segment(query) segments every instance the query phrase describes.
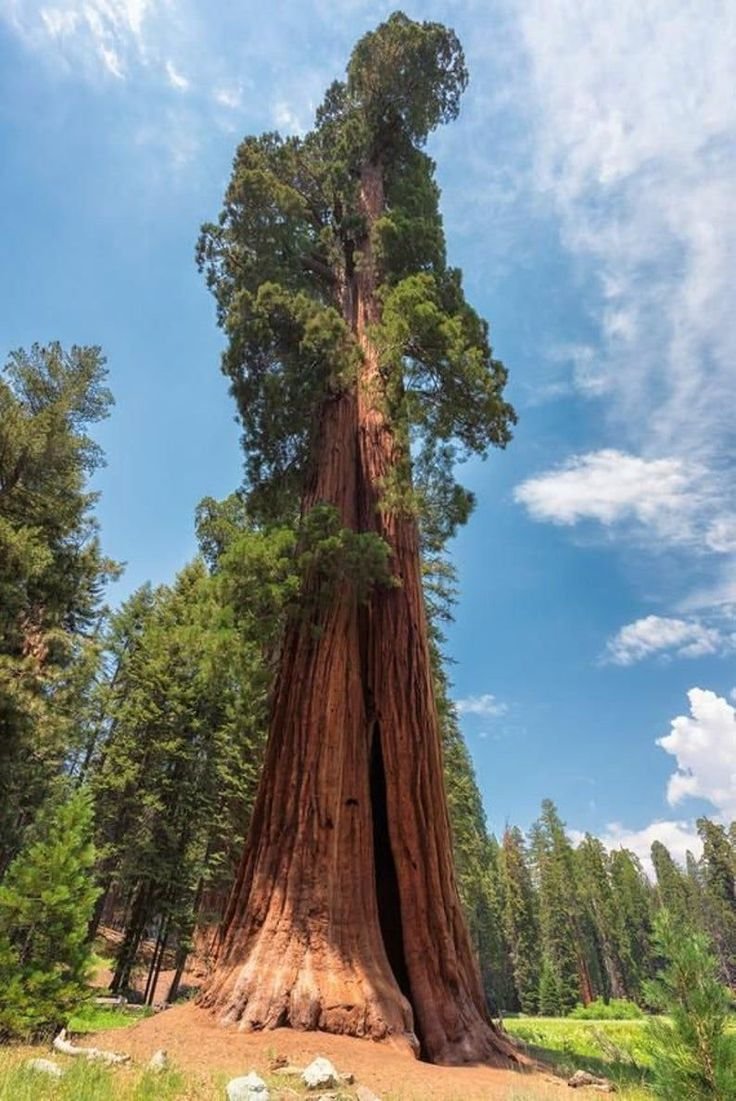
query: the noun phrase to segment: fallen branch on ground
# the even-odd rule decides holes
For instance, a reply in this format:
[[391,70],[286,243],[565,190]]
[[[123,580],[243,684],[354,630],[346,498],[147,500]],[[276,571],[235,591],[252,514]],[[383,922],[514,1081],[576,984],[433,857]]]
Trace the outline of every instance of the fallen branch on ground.
[[84,1057],[91,1061],[99,1061],[111,1065],[130,1062],[130,1055],[107,1051],[93,1047],[79,1047],[66,1038],[66,1030],[62,1029],[53,1041],[54,1049],[64,1054],[75,1057]]

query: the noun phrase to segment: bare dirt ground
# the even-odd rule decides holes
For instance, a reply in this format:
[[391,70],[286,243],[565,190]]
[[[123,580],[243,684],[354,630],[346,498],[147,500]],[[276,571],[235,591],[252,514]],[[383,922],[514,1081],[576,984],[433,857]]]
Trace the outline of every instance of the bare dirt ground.
[[[275,1057],[284,1057],[289,1063],[304,1067],[319,1055],[327,1057],[340,1072],[353,1074],[357,1083],[367,1086],[380,1097],[406,1101],[550,1101],[564,1101],[570,1092],[563,1081],[541,1072],[524,1073],[492,1069],[486,1066],[440,1067],[420,1062],[386,1044],[316,1032],[299,1032],[289,1029],[244,1033],[220,1027],[209,1013],[190,1003],[168,1009],[129,1028],[85,1037],[85,1042],[128,1053],[138,1062],[145,1063],[157,1049],[164,1049],[175,1066],[190,1072],[245,1074],[252,1070],[267,1076]],[[590,1096],[588,1090],[580,1090],[574,1095],[579,1098]]]
[[[154,947],[155,941],[144,940],[139,949],[137,965],[131,978],[131,987],[143,995],[146,984],[148,967]],[[169,952],[164,956],[164,966],[158,976],[152,998],[153,1004],[165,1001],[175,974],[173,963],[173,953]],[[103,925],[97,933],[97,950],[114,957],[120,948],[123,936],[116,930]],[[196,956],[191,955],[181,981],[180,990],[199,987],[207,969]],[[113,970],[104,967],[97,970],[92,980],[92,985],[100,989],[100,993],[105,993],[109,987],[113,977]]]

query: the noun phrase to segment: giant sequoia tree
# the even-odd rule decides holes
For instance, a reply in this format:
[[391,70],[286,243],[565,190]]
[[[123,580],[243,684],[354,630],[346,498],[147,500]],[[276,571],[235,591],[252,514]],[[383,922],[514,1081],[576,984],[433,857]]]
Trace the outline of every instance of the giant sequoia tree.
[[305,138],[249,137],[239,147],[219,224],[204,226],[199,251],[229,344],[223,358],[243,424],[249,507],[262,524],[300,515],[301,592],[285,631],[273,700],[266,759],[244,856],[224,918],[218,966],[203,999],[225,1021],[247,1028],[288,1026],[402,1040],[431,1061],[506,1060],[514,1052],[489,1021],[455,883],[420,563],[423,517],[440,513],[447,533],[467,517],[472,500],[451,477],[453,459],[507,443],[513,412],[502,396],[506,371],[492,356],[486,325],[465,301],[459,272],[447,266],[432,162],[421,149],[431,130],[456,116],[467,76],[461,47],[451,30],[396,14],[356,44],[344,81],[332,84]]

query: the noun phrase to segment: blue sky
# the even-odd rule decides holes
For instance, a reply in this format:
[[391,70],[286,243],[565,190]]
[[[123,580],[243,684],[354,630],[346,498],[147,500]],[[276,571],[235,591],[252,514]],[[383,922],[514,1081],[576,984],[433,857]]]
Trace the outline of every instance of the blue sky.
[[[478,494],[478,510],[454,547],[462,594],[449,639],[455,694],[492,827],[530,823],[543,796],[553,796],[570,826],[646,852],[654,835],[683,855],[698,813],[736,819],[736,494],[734,482],[736,199],[735,7],[727,0],[576,0],[435,0],[405,5],[408,15],[452,24],[465,46],[471,77],[460,120],[433,137],[451,260],[463,267],[470,299],[491,322],[495,353],[506,362],[520,422],[510,449],[465,467],[465,479]],[[240,480],[239,434],[218,364],[220,345],[212,303],[192,261],[198,225],[217,214],[236,142],[247,132],[306,129],[325,84],[340,74],[355,39],[393,8],[360,0],[275,0],[270,4],[206,4],[201,0],[0,0],[0,225],[0,354],[37,340],[102,344],[117,405],[98,435],[109,463],[98,479],[103,546],[128,566],[111,599],[119,599],[145,580],[168,581],[194,552],[193,509],[203,495],[225,496]]]

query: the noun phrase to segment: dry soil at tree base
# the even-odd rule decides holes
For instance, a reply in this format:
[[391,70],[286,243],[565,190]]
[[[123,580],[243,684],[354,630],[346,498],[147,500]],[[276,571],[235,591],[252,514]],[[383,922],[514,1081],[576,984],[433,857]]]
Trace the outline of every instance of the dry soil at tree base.
[[386,1044],[316,1032],[299,1032],[288,1029],[246,1033],[220,1027],[210,1014],[191,1003],[164,1011],[128,1029],[99,1033],[83,1042],[128,1053],[139,1063],[145,1063],[157,1049],[165,1049],[173,1064],[185,1071],[242,1074],[254,1070],[267,1075],[273,1055],[284,1056],[290,1063],[305,1066],[318,1055],[326,1056],[340,1072],[351,1072],[358,1083],[368,1086],[381,1098],[388,1096],[406,1101],[517,1101],[547,1101],[589,1096],[587,1091],[569,1092],[563,1081],[541,1073],[521,1073],[476,1066],[458,1068],[435,1066],[420,1062]]

